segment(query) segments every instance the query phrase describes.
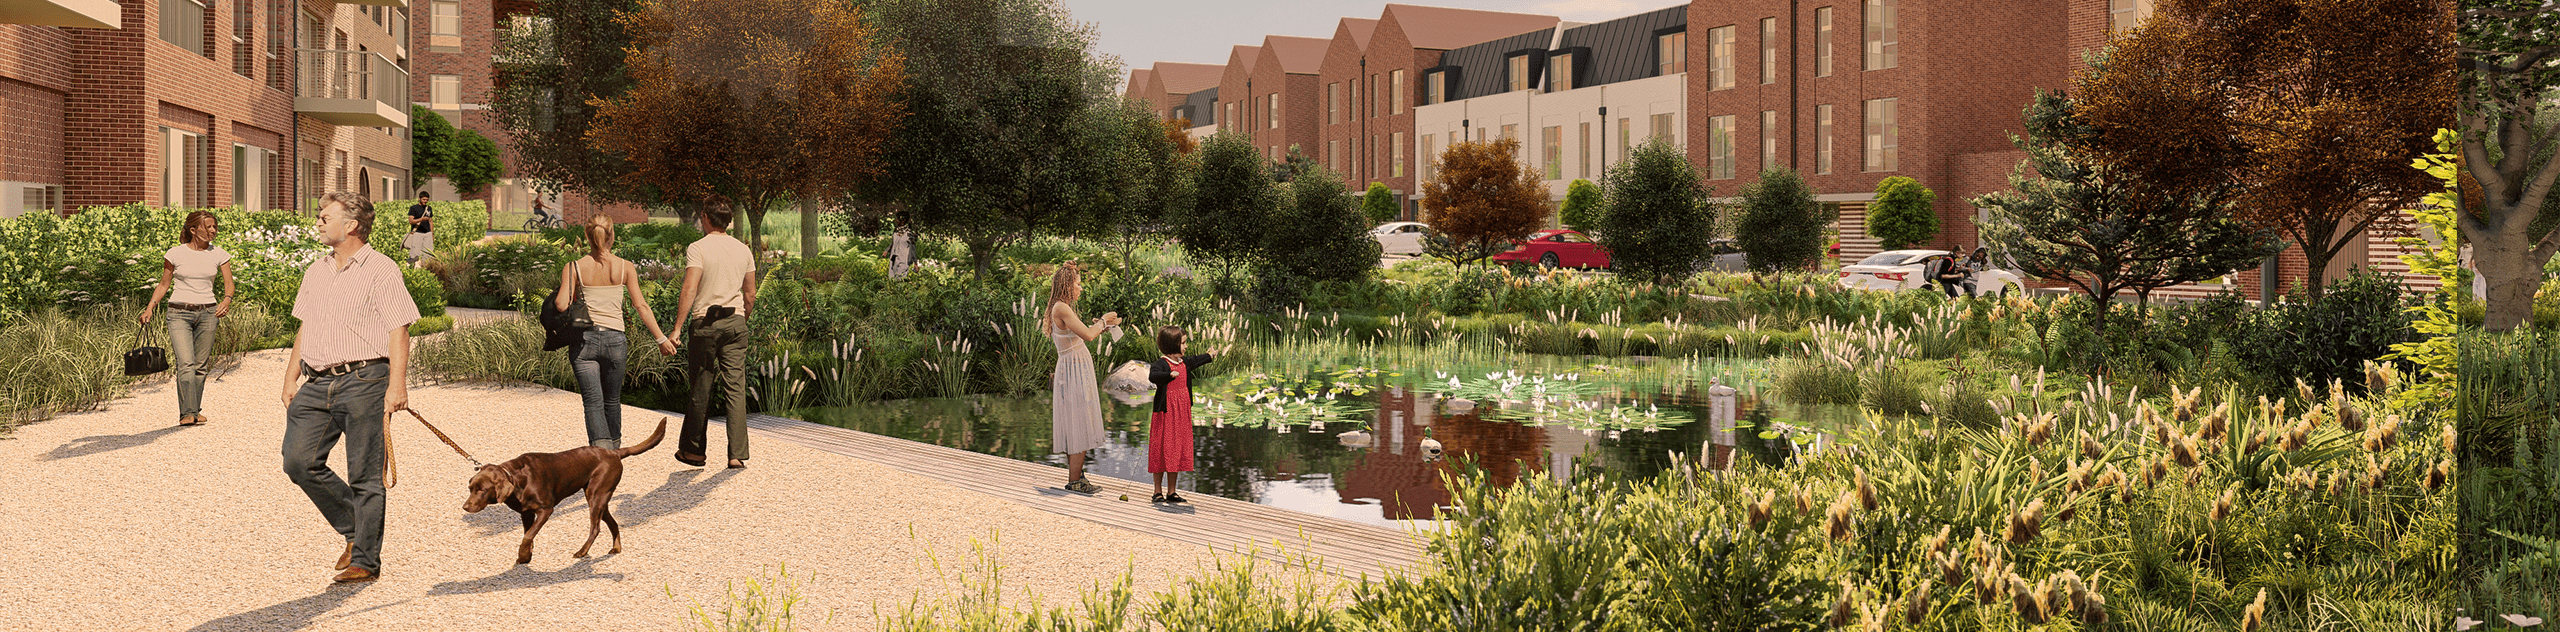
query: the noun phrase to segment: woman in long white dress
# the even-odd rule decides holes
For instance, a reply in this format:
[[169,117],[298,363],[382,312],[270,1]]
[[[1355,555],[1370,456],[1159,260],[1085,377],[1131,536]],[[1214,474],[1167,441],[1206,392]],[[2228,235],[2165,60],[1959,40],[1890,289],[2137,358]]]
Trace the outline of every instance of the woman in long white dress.
[[1064,488],[1070,491],[1089,494],[1098,492],[1099,488],[1085,479],[1084,472],[1087,451],[1100,447],[1104,440],[1100,394],[1094,370],[1094,362],[1086,343],[1100,336],[1104,330],[1122,322],[1115,312],[1107,313],[1088,326],[1078,315],[1072,304],[1081,294],[1080,275],[1074,264],[1062,264],[1054,275],[1048,308],[1042,322],[1042,330],[1050,337],[1058,352],[1058,362],[1053,373],[1053,451],[1068,454],[1068,481]]

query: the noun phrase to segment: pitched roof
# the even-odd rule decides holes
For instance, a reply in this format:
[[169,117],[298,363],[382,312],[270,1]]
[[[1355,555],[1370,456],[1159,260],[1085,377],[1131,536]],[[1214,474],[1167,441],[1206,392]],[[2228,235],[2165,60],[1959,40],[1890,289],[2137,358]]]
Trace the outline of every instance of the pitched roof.
[[1404,31],[1411,46],[1416,49],[1447,50],[1556,26],[1561,20],[1554,16],[1400,4],[1387,4],[1382,15],[1393,14]]
[[1364,50],[1379,21],[1375,19],[1359,18],[1346,18],[1342,19],[1340,24],[1343,30],[1347,30],[1352,39],[1355,48]]
[[1280,61],[1282,72],[1290,74],[1316,74],[1321,67],[1325,52],[1332,40],[1323,38],[1272,35],[1266,37],[1263,48]]
[[1240,70],[1248,74],[1252,72],[1261,52],[1261,46],[1237,45],[1232,47],[1230,63],[1238,66]]
[[1124,85],[1124,94],[1136,95],[1145,90],[1150,83],[1152,74],[1151,70],[1146,68],[1131,69],[1128,80]]
[[1153,69],[1156,80],[1162,83],[1166,94],[1189,94],[1205,89],[1216,87],[1223,78],[1224,66],[1220,64],[1206,64],[1175,62],[1157,62]]

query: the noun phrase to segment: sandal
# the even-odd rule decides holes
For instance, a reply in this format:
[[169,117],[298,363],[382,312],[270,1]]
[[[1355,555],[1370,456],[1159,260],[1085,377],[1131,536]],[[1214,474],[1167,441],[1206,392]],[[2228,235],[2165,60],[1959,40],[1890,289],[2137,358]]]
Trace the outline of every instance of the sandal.
[[1068,491],[1086,494],[1094,494],[1100,491],[1097,485],[1083,479],[1079,479],[1068,483],[1063,487]]
[[1187,498],[1181,496],[1177,493],[1171,493],[1164,496],[1163,502],[1170,504],[1188,504]]
[[181,426],[195,426],[204,423],[202,415],[189,415],[182,418],[178,425]]

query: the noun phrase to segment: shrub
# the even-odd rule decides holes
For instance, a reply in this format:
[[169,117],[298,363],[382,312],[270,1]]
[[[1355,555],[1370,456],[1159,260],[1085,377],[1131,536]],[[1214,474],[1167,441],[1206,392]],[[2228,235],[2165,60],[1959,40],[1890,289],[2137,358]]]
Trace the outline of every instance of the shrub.
[[1752,273],[1759,274],[1806,269],[1818,264],[1823,254],[1822,240],[1825,220],[1809,186],[1792,170],[1782,168],[1763,173],[1759,180],[1748,186],[1741,192],[1742,202],[1735,221],[1736,244],[1747,254],[1747,264]]
[[1587,179],[1574,179],[1568,186],[1566,195],[1559,209],[1559,222],[1568,228],[1589,232],[1596,229],[1597,223],[1595,215],[1601,204],[1602,193],[1599,187]]
[[1637,148],[1628,160],[1610,169],[1604,179],[1605,191],[1596,220],[1597,241],[1610,252],[1612,265],[1627,279],[1676,285],[1696,271],[1701,257],[1707,255],[1715,214],[1708,200],[1714,191],[1702,185],[1698,172],[1681,153],[1666,143],[1649,143]]
[[1935,193],[1915,180],[1905,176],[1895,176],[1882,179],[1875,192],[1875,200],[1869,207],[1866,219],[1868,234],[1878,239],[1885,250],[1898,250],[1928,241],[1939,230],[1939,220],[1931,208]]
[[426,266],[441,280],[452,304],[486,308],[502,308],[518,293],[546,294],[558,285],[561,265],[580,256],[580,252],[565,243],[518,235],[462,246],[445,252]]
[[[0,317],[55,306],[88,307],[144,299],[159,276],[161,254],[175,244],[179,225],[189,210],[132,205],[90,208],[67,218],[38,213],[0,220],[0,277],[10,281],[0,284]],[[234,277],[241,294],[236,303],[256,302],[279,314],[287,312],[305,266],[322,254],[309,218],[292,210],[253,212],[212,208],[224,227],[214,243],[234,255]]]
[[2239,358],[2251,373],[2277,388],[2289,387],[2296,378],[2317,385],[2336,379],[2362,387],[2364,362],[2390,354],[2389,344],[2417,341],[2397,275],[2367,269],[2332,282],[2322,296],[2314,298],[2299,290],[2284,302],[2258,312],[2235,346]]
[[1378,267],[1381,245],[1365,233],[1365,224],[1336,174],[1320,169],[1289,182],[1287,200],[1264,230],[1262,251],[1270,264],[1304,280],[1348,281],[1363,278]]
[[1401,208],[1392,191],[1382,183],[1373,182],[1363,195],[1360,206],[1362,215],[1373,225],[1393,221],[1401,215]]
[[446,306],[442,283],[432,272],[419,268],[403,268],[402,272],[405,285],[421,316],[444,316]]

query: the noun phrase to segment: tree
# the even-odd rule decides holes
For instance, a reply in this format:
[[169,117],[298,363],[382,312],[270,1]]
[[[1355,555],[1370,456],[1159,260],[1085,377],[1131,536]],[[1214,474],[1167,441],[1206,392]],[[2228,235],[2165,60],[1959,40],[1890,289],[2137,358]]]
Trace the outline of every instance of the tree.
[[1279,192],[1259,152],[1242,133],[1226,129],[1208,138],[1201,146],[1193,190],[1195,196],[1189,212],[1175,221],[1175,232],[1189,256],[1219,264],[1224,274],[1231,274],[1238,265],[1251,263],[1259,257],[1264,243],[1262,236],[1276,214]]
[[499,152],[493,141],[475,131],[453,127],[445,118],[426,107],[412,105],[413,171],[419,175],[444,176],[461,196],[476,195],[499,179],[504,168],[499,159]]
[[[1626,161],[1604,172],[1605,190],[1586,224],[1597,230],[1596,241],[1609,251],[1612,266],[1625,278],[1674,284],[1697,271],[1702,257],[1706,256],[1716,213],[1709,200],[1713,190],[1703,184],[1698,172],[1681,151],[1666,143],[1653,142],[1640,145]],[[1589,182],[1576,179],[1575,184],[1588,192]],[[1569,193],[1566,205],[1571,209],[1573,202]]]
[[1760,179],[1743,189],[1734,229],[1735,243],[1746,255],[1746,266],[1755,276],[1784,271],[1809,269],[1818,264],[1824,255],[1824,228],[1828,222],[1809,185],[1793,169],[1780,168],[1763,172]]
[[[641,10],[639,0],[540,0],[535,15],[516,28],[504,29],[492,62],[493,78],[489,110],[508,136],[512,172],[546,192],[576,191],[592,199],[652,204],[669,202],[626,185],[631,166],[619,157],[595,146],[588,138],[602,103],[622,98],[632,86],[626,51],[636,43],[620,15]],[[696,207],[685,203],[676,207],[689,224]]]
[[2550,193],[2560,175],[2560,117],[2554,117],[2548,97],[2560,83],[2560,67],[2549,62],[2560,53],[2560,7],[2527,0],[2462,0],[2459,18],[2459,98],[2460,160],[2465,179],[2458,230],[2473,246],[2473,264],[2487,289],[2484,328],[2495,331],[2509,330],[2528,320],[2544,268],[2560,247],[2560,198]]
[[[1337,174],[1318,166],[1313,171],[1297,176],[1288,185],[1288,203],[1279,207],[1265,233],[1262,251],[1270,265],[1311,280],[1354,281],[1376,269],[1381,256],[1381,245],[1365,233],[1369,227]],[[1384,189],[1373,186],[1372,192]]]
[[1112,146],[1116,141],[1112,87],[1119,67],[1115,59],[1090,54],[1097,33],[1093,24],[1073,22],[1057,0],[869,0],[868,6],[887,41],[908,58],[910,82],[900,96],[910,115],[894,138],[886,177],[872,198],[893,203],[905,225],[965,242],[981,277],[990,271],[1002,245],[1037,234],[1099,234],[1112,225]]
[[2014,190],[1977,196],[1972,203],[1991,212],[1993,220],[1982,227],[1985,246],[2030,276],[2072,284],[2091,298],[2100,323],[2116,293],[2131,289],[2146,298],[2153,289],[2223,276],[2279,252],[2285,245],[2273,234],[2231,216],[2227,207],[2243,193],[2239,184],[2186,190],[2191,197],[2144,194],[2148,182],[2082,155],[2080,147],[2099,132],[2075,115],[2074,104],[2064,94],[2039,92],[2024,112],[2027,137],[2012,139],[2029,157],[2010,178]]
[[783,202],[798,202],[804,224],[802,253],[815,254],[820,201],[839,197],[881,173],[880,153],[903,111],[890,97],[904,81],[903,58],[873,45],[872,31],[858,12],[831,0],[649,0],[625,21],[638,42],[627,63],[635,83],[628,95],[601,105],[591,135],[599,148],[623,158],[633,169],[624,177],[627,187],[653,192],[653,197],[681,202],[725,201],[743,210],[753,235],[761,235],[763,213]]
[[2079,74],[2076,111],[2098,131],[2088,154],[2151,184],[2139,193],[2184,200],[2235,182],[2243,186],[2233,209],[2246,222],[2281,233],[2304,250],[2315,297],[2331,260],[2371,229],[2390,236],[2407,233],[2406,209],[2441,186],[2406,165],[2431,149],[2433,130],[2450,125],[2455,110],[2451,0],[2172,0]]
[[1391,189],[1382,183],[1372,182],[1361,200],[1361,211],[1366,220],[1373,225],[1394,221],[1400,214],[1400,208]]
[[1589,231],[1598,225],[1596,212],[1603,196],[1600,188],[1587,179],[1575,179],[1568,185],[1566,195],[1559,212],[1560,223],[1571,229]]
[[1432,254],[1463,266],[1509,249],[1538,230],[1546,212],[1546,192],[1541,180],[1514,159],[1520,143],[1514,139],[1452,143],[1441,155],[1434,179],[1424,183],[1422,204],[1432,212],[1433,226],[1449,240],[1444,248],[1435,237]]
[[1935,193],[1914,179],[1904,176],[1895,176],[1882,179],[1875,192],[1875,201],[1868,209],[1866,217],[1868,235],[1878,238],[1885,250],[1898,250],[1928,241],[1939,230],[1939,221],[1931,207]]
[[1173,219],[1181,216],[1192,200],[1193,173],[1197,163],[1183,145],[1189,142],[1187,135],[1167,135],[1168,123],[1158,120],[1145,103],[1128,99],[1115,109],[1105,131],[1117,136],[1117,142],[1110,143],[1109,185],[1103,191],[1111,200],[1101,207],[1109,212],[1112,236],[1120,243],[1124,265],[1134,266],[1134,247],[1142,235],[1161,230]]

